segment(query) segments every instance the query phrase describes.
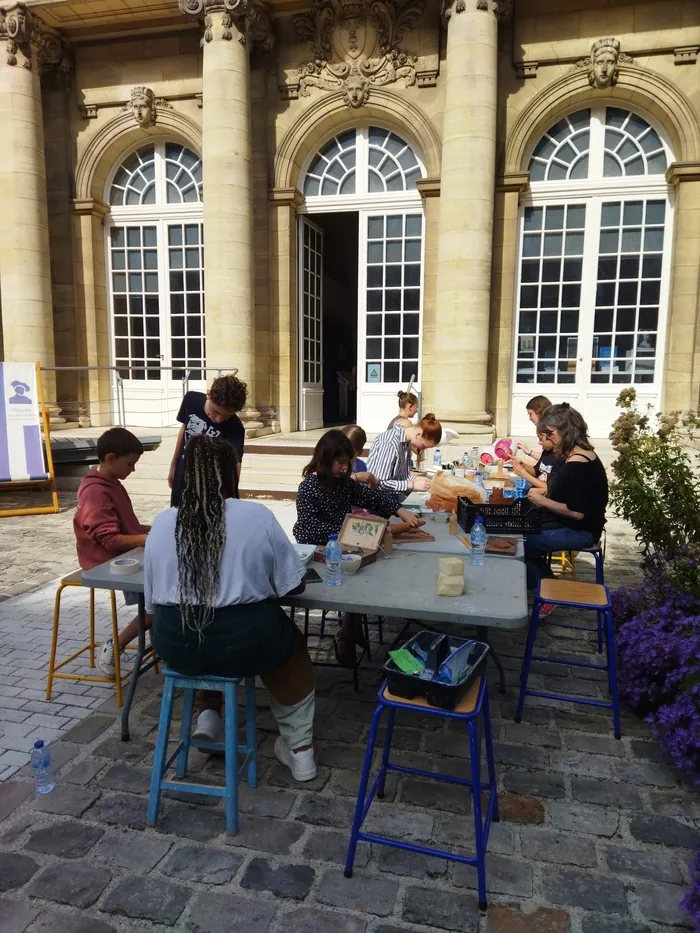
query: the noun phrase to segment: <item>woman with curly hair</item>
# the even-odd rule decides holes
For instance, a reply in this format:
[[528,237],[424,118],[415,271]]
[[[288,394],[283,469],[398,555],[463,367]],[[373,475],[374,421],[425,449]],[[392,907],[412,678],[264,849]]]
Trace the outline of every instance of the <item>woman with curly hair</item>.
[[233,446],[237,461],[237,475],[239,479],[244,451],[245,429],[237,413],[245,407],[247,396],[247,385],[234,375],[224,375],[216,378],[207,393],[190,391],[184,395],[177,419],[181,424],[167,480],[171,488],[171,506],[178,506],[182,487],[185,450],[190,438],[197,436],[220,437]]
[[[298,781],[308,781],[316,776],[312,737],[315,702],[313,668],[300,632],[278,604],[282,596],[303,591],[305,570],[294,548],[271,511],[261,504],[238,498],[237,465],[234,448],[223,439],[200,436],[191,438],[185,450],[185,466],[180,507],[168,509],[156,517],[145,550],[145,602],[153,617],[152,641],[157,654],[172,669],[188,676],[260,677],[270,693],[270,709],[280,728],[273,752]],[[212,692],[200,695],[202,709],[192,736],[217,742],[221,733],[221,694]]]

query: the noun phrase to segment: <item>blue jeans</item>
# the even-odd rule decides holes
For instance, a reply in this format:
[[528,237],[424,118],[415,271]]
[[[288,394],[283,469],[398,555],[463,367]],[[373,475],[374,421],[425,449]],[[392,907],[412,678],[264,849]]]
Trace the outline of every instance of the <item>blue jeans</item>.
[[595,543],[594,537],[590,532],[564,528],[545,530],[537,535],[525,536],[524,548],[528,589],[535,589],[543,576],[553,576],[546,559],[548,555],[554,552],[573,550],[579,550],[592,547]]

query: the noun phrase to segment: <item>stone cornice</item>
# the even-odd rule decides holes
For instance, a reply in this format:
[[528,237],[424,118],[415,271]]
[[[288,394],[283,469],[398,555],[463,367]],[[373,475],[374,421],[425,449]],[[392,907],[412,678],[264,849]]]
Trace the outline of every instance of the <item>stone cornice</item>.
[[690,181],[695,182],[700,181],[700,161],[693,161],[691,162],[673,162],[667,170],[665,175],[666,181],[676,187],[681,183]]
[[[248,37],[257,50],[268,51],[274,44],[274,39],[269,12],[265,4],[257,0],[179,0],[179,9],[183,15],[201,20],[204,26],[203,43],[208,43],[215,40],[231,41],[237,31],[238,41],[245,44]],[[221,14],[221,19],[215,32],[212,14]]]
[[503,193],[516,192],[520,194],[528,187],[530,179],[529,172],[513,172],[503,174],[497,178],[496,187],[496,192]]
[[288,206],[297,209],[305,202],[305,195],[293,186],[286,188],[274,188],[268,189],[268,200],[270,204],[279,207]]
[[73,210],[76,215],[83,216],[95,216],[103,219],[110,211],[110,206],[101,201],[90,198],[73,199]]
[[440,178],[424,178],[417,181],[416,186],[422,198],[425,199],[440,196]]

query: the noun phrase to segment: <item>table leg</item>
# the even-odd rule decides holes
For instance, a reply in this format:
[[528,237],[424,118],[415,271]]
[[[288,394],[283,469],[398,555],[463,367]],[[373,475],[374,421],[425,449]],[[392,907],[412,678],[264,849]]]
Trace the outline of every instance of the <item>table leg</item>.
[[138,602],[138,631],[137,650],[131,674],[121,715],[121,735],[122,741],[130,741],[129,716],[137,682],[141,672],[141,667],[145,652],[146,631],[145,624],[145,604],[143,595],[139,593]]
[[505,670],[498,654],[493,646],[490,642],[488,636],[488,628],[477,626],[476,629],[477,638],[484,643],[489,644],[490,650],[489,654],[495,665],[499,674],[499,689],[501,694],[506,694],[506,683]]

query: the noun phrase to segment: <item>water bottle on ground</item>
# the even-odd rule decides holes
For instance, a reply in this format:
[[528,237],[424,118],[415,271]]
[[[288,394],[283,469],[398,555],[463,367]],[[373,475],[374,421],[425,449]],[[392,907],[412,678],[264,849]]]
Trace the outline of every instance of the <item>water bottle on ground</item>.
[[342,549],[338,539],[338,534],[330,535],[325,551],[325,574],[326,584],[330,586],[339,586],[342,582],[341,564],[342,554]]
[[442,465],[442,461],[441,452],[439,448],[434,449],[433,460],[434,464],[439,470]]
[[471,530],[470,538],[471,548],[471,566],[484,566],[486,559],[485,549],[487,538],[487,533],[484,525],[482,516],[478,515],[475,520]]
[[52,769],[50,754],[50,749],[46,747],[43,741],[39,740],[34,743],[31,755],[31,762],[36,791],[40,794],[46,794],[52,792],[55,787],[55,782]]

